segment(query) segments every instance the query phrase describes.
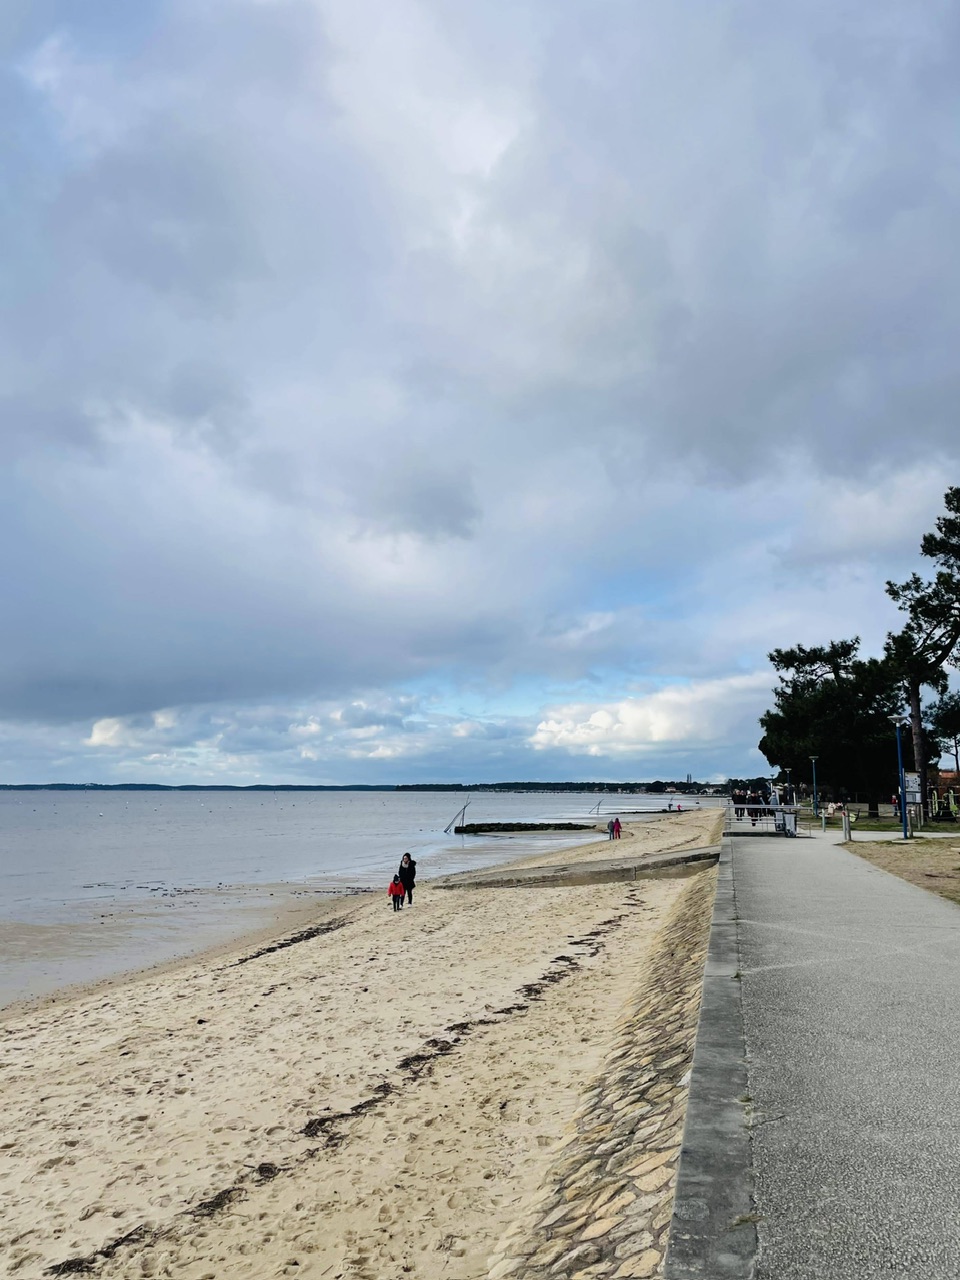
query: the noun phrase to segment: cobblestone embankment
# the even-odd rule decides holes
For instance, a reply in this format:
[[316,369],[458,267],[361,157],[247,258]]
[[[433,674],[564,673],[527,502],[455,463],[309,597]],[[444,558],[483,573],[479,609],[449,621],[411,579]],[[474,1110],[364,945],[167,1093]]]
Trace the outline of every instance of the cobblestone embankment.
[[667,1242],[697,1025],[716,877],[715,870],[697,874],[665,925],[649,961],[642,992],[617,1026],[615,1043],[603,1069],[585,1095],[562,1144],[545,1192],[509,1229],[489,1263],[488,1280],[590,1280],[594,1277],[645,1278],[661,1274]]

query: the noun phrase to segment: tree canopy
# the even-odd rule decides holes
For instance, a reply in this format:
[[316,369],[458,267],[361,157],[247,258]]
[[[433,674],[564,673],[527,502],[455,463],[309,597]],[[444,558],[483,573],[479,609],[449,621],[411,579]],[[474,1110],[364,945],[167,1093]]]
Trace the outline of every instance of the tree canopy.
[[956,772],[960,773],[960,692],[947,692],[935,703],[925,708],[925,714],[930,726],[930,735],[936,742],[941,754],[953,754]]
[[[960,695],[950,692],[945,668],[960,665],[960,486],[947,489],[944,498],[945,513],[936,519],[934,530],[922,538],[920,553],[934,564],[934,575],[928,580],[915,573],[902,583],[887,581],[886,592],[907,617],[901,631],[887,635],[882,659],[861,657],[859,636],[818,646],[776,649],[768,656],[778,674],[774,707],[762,716],[760,749],[770,764],[791,770],[794,782],[812,778],[811,756],[817,756],[817,783],[842,795],[861,795],[875,808],[878,798],[896,791],[898,783],[894,724],[908,707],[910,732],[903,743],[904,765],[921,773],[921,793],[926,804],[928,768],[949,748],[960,766]],[[927,687],[940,695],[939,701],[923,709],[920,692]]]
[[768,656],[778,673],[774,708],[760,717],[763,736],[758,746],[770,764],[791,769],[795,783],[812,776],[811,756],[817,756],[818,786],[832,789],[837,795],[859,795],[875,804],[882,796],[891,794],[897,788],[897,762],[894,731],[890,718],[900,712],[902,701],[896,673],[886,659],[860,658],[860,638],[855,637],[811,648],[799,645],[791,649],[776,649]]
[[887,593],[908,618],[900,633],[888,635],[885,647],[886,660],[899,679],[908,706],[914,753],[921,776],[921,794],[926,805],[928,748],[926,741],[921,704],[921,689],[927,686],[943,696],[948,689],[944,666],[957,665],[960,652],[960,486],[946,490],[944,501],[947,514],[937,518],[934,531],[923,536],[920,553],[935,563],[936,571],[931,580],[926,581],[916,572],[903,583],[886,582]]

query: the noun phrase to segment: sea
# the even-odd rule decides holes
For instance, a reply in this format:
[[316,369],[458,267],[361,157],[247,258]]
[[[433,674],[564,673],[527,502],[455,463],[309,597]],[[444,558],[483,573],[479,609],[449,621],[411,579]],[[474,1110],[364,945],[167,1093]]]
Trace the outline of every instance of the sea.
[[140,792],[82,790],[0,792],[0,1006],[173,960],[266,926],[284,906],[319,896],[385,887],[403,852],[409,851],[418,862],[418,880],[584,843],[591,833],[528,833],[480,837],[447,835],[443,831],[468,799],[466,822],[604,821],[618,812],[636,821],[664,807],[660,797],[598,795],[593,793],[325,792]]

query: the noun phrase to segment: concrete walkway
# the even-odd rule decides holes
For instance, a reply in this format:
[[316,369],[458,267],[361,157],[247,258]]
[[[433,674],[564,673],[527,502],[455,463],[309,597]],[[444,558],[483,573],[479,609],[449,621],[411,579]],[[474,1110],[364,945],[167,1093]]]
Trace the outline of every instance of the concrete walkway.
[[960,1273],[960,908],[871,866],[837,845],[837,835],[816,833],[812,839],[733,839],[733,881],[738,927],[750,1132],[758,1232],[757,1280],[954,1280]]

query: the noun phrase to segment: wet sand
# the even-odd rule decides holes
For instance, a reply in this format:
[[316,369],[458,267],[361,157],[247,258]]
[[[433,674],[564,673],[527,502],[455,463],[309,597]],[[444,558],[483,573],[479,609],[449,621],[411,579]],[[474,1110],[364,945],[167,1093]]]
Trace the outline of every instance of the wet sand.
[[[349,873],[321,873],[302,880],[180,887],[158,884],[147,894],[118,892],[115,886],[105,886],[104,899],[79,902],[65,914],[58,903],[51,919],[0,920],[0,1009],[94,982],[115,979],[148,967],[161,967],[226,945],[254,932],[291,928],[314,909],[317,900],[380,887],[389,874],[364,867]],[[432,854],[421,862],[421,871],[428,867],[430,875],[494,865],[514,856],[541,856],[532,852],[539,845],[555,851],[578,843],[568,838],[547,835],[498,839],[468,838],[459,847]]]
[[249,937],[276,934],[313,918],[326,901],[335,901],[354,891],[332,882],[320,887],[285,884],[271,884],[195,890],[123,908],[106,909],[95,918],[53,923],[3,922],[0,926],[0,1018],[13,1009],[37,1006],[45,1000],[88,989],[95,984],[115,984],[146,968],[159,972],[182,963],[187,957],[212,955]]

